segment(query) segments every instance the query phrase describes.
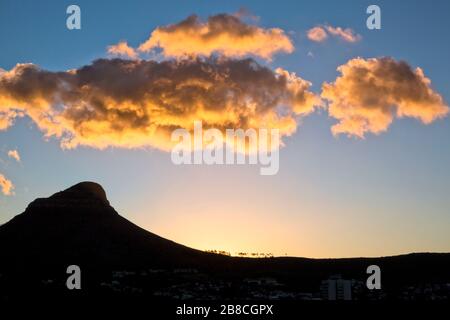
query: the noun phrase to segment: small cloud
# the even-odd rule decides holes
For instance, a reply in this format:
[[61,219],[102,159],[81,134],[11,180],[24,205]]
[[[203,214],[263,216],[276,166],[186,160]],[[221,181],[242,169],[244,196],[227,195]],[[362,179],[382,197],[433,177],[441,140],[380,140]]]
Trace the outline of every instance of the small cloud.
[[337,37],[346,42],[353,43],[359,41],[362,37],[358,34],[355,33],[352,29],[348,28],[335,27],[328,25],[322,26],[317,26],[307,31],[307,36],[309,40],[316,42],[322,42],[327,39],[329,35]]
[[[23,115],[23,113],[19,111],[11,109],[12,110],[1,110],[0,113],[0,131],[2,131],[8,129],[13,123],[15,118],[24,116]],[[0,71],[0,76],[1,78],[2,74]]]
[[308,39],[315,42],[321,42],[325,41],[328,37],[328,35],[324,28],[318,26],[308,30],[307,35]]
[[128,58],[135,59],[139,58],[134,48],[130,47],[125,40],[118,43],[119,44],[109,46],[107,52],[112,55]]
[[348,28],[344,29],[340,27],[338,27],[326,26],[326,30],[331,34],[338,37],[343,40],[351,43],[359,41],[361,38],[361,36],[355,33],[352,29]]
[[314,58],[314,55],[310,50],[307,54],[308,57]]
[[21,160],[19,153],[17,150],[9,150],[7,154],[9,155],[7,156],[17,161],[18,162],[22,161]]
[[9,180],[2,174],[0,172],[0,187],[3,194],[8,196],[13,194],[13,191],[14,187],[13,183]]

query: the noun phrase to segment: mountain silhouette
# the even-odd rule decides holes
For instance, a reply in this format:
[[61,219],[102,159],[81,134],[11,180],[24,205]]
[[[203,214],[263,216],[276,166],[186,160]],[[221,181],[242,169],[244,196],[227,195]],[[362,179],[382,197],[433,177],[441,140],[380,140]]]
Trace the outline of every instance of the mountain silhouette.
[[0,251],[5,262],[2,267],[10,267],[14,269],[23,266],[50,268],[73,264],[82,264],[99,268],[107,267],[111,268],[132,267],[166,267],[175,266],[180,267],[198,265],[198,261],[222,258],[211,254],[189,248],[160,237],[137,226],[118,214],[109,203],[104,190],[99,184],[92,182],[82,182],[46,198],[39,198],[30,203],[24,212],[18,215],[6,224],[0,226]]
[[[158,270],[173,270],[157,278],[135,280],[144,292],[153,292],[158,284],[158,290],[172,290],[172,285],[187,285],[194,288],[201,282],[221,286],[215,282],[237,283],[233,295],[242,291],[242,281],[247,278],[271,277],[282,283],[290,290],[318,291],[321,281],[335,274],[339,274],[348,279],[367,279],[366,269],[370,265],[379,265],[382,271],[384,288],[399,290],[405,286],[433,283],[450,283],[450,253],[419,253],[388,257],[372,258],[315,259],[288,257],[266,258],[248,258],[232,257],[196,250],[163,238],[139,227],[118,214],[111,205],[102,186],[93,182],[81,182],[63,191],[58,192],[47,198],[39,198],[30,203],[24,212],[0,226],[0,297],[11,295],[14,289],[17,297],[21,297],[24,291],[34,287],[40,295],[43,284],[48,283],[47,279],[57,282],[64,293],[67,265],[79,265],[83,271],[84,288],[89,287],[102,288],[102,282],[117,270],[136,270],[145,274]],[[181,268],[194,269],[199,272],[190,276],[180,275],[175,271]]]

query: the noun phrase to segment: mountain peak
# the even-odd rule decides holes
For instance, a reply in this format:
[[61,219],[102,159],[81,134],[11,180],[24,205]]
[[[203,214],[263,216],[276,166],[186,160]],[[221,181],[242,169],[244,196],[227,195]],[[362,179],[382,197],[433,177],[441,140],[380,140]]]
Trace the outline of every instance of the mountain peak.
[[108,205],[110,204],[107,198],[106,193],[102,186],[95,182],[88,181],[84,181],[77,184],[71,187],[52,196],[53,197],[65,195],[66,196],[70,195],[79,197],[96,199],[101,201]]
[[109,202],[107,198],[106,193],[102,186],[95,182],[85,181],[77,184],[67,189],[54,194],[48,199],[62,199],[76,201],[85,201],[96,202],[102,205],[109,206]]
[[45,208],[49,209],[52,208],[56,209],[61,208],[71,208],[75,209],[88,208],[104,208],[106,209],[111,208],[104,189],[100,184],[94,182],[86,181],[72,186],[65,190],[58,192],[47,198],[39,198],[33,201],[28,207],[28,209],[37,208]]

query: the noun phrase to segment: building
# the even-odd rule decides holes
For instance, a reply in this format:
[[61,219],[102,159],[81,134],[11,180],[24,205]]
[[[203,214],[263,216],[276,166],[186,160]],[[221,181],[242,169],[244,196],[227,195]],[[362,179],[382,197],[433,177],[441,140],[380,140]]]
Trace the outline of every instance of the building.
[[320,287],[321,295],[324,300],[352,300],[352,281],[343,279],[339,276],[332,276],[327,280],[323,280]]

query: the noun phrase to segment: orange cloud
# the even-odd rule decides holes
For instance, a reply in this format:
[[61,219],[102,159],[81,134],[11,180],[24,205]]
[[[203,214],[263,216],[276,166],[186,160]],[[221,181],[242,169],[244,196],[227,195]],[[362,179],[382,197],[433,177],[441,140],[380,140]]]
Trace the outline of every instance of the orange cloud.
[[109,54],[121,57],[131,58],[132,59],[136,59],[138,56],[137,52],[124,41],[122,41],[118,43],[119,44],[109,46],[107,50]]
[[256,26],[247,24],[241,20],[241,15],[237,15],[219,14],[220,15],[211,16],[205,21],[201,21],[198,16],[193,15],[178,23],[158,28],[152,32],[148,40],[147,40],[139,46],[138,50],[142,52],[148,52],[155,48],[161,48],[164,56],[169,57],[198,56],[209,56],[215,53],[231,57],[240,57],[248,55],[252,55],[270,60],[275,53],[282,52],[292,53],[295,48],[288,36],[279,28],[264,29]]
[[21,113],[14,110],[1,110],[1,100],[0,102],[0,131],[6,130],[9,127],[13,124],[15,118],[22,116],[22,114]]
[[344,41],[352,43],[360,40],[361,36],[355,33],[352,29],[348,28],[335,27],[328,25],[323,26],[317,26],[307,31],[307,36],[309,40],[316,42],[321,42],[325,41],[328,37],[330,35],[337,37]]
[[328,35],[324,28],[318,26],[308,30],[307,35],[308,39],[309,39],[312,41],[318,42],[322,42],[326,40],[328,37]]
[[172,131],[178,128],[193,129],[194,120],[202,121],[204,129],[212,127],[224,130],[228,128],[279,128],[281,136],[289,135],[296,131],[298,118],[313,112],[314,106],[320,103],[320,98],[309,91],[310,83],[293,74],[281,69],[273,71],[251,59],[237,60],[222,58],[170,60],[161,62],[141,60],[101,59],[81,68],[64,72],[52,72],[43,70],[32,64],[20,64],[0,76],[0,111],[17,110],[31,118],[47,137],[55,137],[61,140],[61,147],[72,148],[82,145],[97,148],[105,148],[110,146],[130,148],[149,146],[169,151],[173,144],[170,138]]
[[431,81],[424,74],[421,68],[412,69],[405,61],[397,61],[388,57],[367,59],[357,58],[349,61],[336,69],[342,74],[332,83],[323,83],[321,97],[329,101],[329,115],[340,121],[331,128],[334,135],[345,133],[350,136],[364,137],[367,132],[377,134],[386,131],[395,118],[410,117],[421,120],[424,124],[428,124],[437,119],[445,117],[449,112],[449,108],[445,103],[440,95],[431,88]]
[[360,40],[361,36],[357,34],[355,34],[353,30],[349,28],[344,29],[340,27],[325,26],[326,30],[331,34],[338,37],[343,40],[347,42],[356,42]]
[[13,194],[13,191],[14,187],[13,183],[9,180],[2,174],[0,172],[0,187],[2,191],[3,194],[8,196]]
[[17,161],[18,162],[22,161],[21,160],[19,153],[17,150],[9,150],[7,154],[9,155],[7,156]]

